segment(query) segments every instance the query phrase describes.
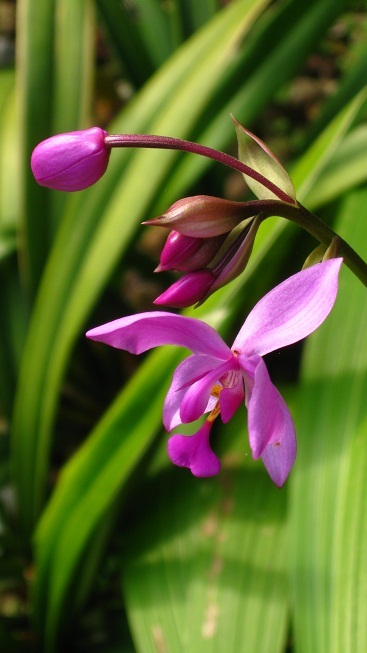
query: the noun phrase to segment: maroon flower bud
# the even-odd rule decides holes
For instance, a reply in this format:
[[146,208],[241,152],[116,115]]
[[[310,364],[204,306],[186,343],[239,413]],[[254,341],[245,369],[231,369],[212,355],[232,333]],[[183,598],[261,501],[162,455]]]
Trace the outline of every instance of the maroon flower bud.
[[190,272],[186,274],[173,284],[164,292],[160,296],[154,300],[154,304],[159,305],[167,305],[176,308],[186,308],[196,303],[206,296],[215,279],[214,275],[209,269],[205,269],[194,272]]
[[104,138],[108,133],[96,126],[90,129],[55,135],[37,145],[32,154],[31,161],[32,171],[37,182],[42,186],[63,191],[76,191],[81,190],[95,183],[104,173],[108,165],[110,150],[105,144]]
[[210,196],[200,195],[182,199],[173,204],[166,213],[152,220],[147,220],[144,224],[172,229],[186,236],[197,238],[207,238],[222,235],[231,231],[234,227],[245,219],[253,216],[261,210],[258,201],[250,202],[237,202]]

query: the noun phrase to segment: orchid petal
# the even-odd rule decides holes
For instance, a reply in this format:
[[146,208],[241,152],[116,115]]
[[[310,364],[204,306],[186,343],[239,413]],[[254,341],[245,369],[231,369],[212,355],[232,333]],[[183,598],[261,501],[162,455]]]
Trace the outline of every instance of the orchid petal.
[[327,260],[304,270],[292,276],[279,285],[262,298],[250,313],[234,342],[232,349],[250,356],[254,355],[262,355],[298,341],[312,333],[324,320],[332,309],[336,298],[338,287],[338,279],[342,258]]
[[236,365],[236,361],[234,357],[230,360],[225,362],[211,370],[202,378],[192,384],[186,392],[181,403],[180,412],[182,423],[188,423],[194,421],[204,414],[212,389],[214,384],[219,381],[220,377],[230,370]]
[[283,432],[277,440],[269,442],[262,453],[261,457],[272,481],[279,487],[283,486],[295,461],[297,448],[295,432],[293,422],[283,398],[279,395],[279,408],[283,409],[284,419],[284,427]]
[[[277,444],[284,438],[289,438],[292,432],[294,437],[294,426],[288,409],[282,397],[271,381],[264,361],[259,357],[252,378],[245,372],[245,380],[248,409],[248,428],[250,445],[254,460],[263,455],[266,448],[270,443]],[[239,356],[239,361],[245,369],[247,363]]]
[[232,355],[231,351],[216,331],[205,323],[197,319],[160,311],[148,312],[121,318],[92,329],[87,332],[86,336],[91,339],[102,342],[116,348],[125,350],[134,354],[139,354],[160,345],[178,345],[188,348],[194,353],[214,356],[220,360],[226,360]]
[[[180,406],[183,398],[187,391],[187,387],[218,365],[218,360],[212,357],[192,355],[179,364],[174,373],[171,385],[166,396],[163,411],[163,422],[167,431],[171,431],[176,426],[182,423],[180,412]],[[203,412],[208,412],[213,408],[216,402],[216,398],[212,398],[212,401],[209,400],[208,404]]]
[[197,433],[191,436],[187,436],[176,434],[169,438],[167,448],[169,457],[173,463],[181,467],[188,467],[195,477],[210,477],[219,473],[220,469],[220,461],[210,447],[209,440],[211,424],[206,420]]

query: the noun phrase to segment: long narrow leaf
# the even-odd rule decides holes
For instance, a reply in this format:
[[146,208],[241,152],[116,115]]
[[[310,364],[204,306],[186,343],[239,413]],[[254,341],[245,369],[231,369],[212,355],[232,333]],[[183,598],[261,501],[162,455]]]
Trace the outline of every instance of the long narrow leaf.
[[[139,653],[155,653],[159,644],[172,653],[221,652],[225,650],[240,653],[282,653],[287,633],[288,602],[286,520],[286,493],[277,492],[263,471],[243,467],[243,446],[229,449],[227,444],[228,466],[224,467],[219,478],[199,482],[186,471],[163,469],[153,476],[144,492],[139,493],[136,517],[124,543],[122,562],[122,584],[135,644]],[[245,432],[242,415],[233,428]],[[143,512],[149,512],[143,521],[137,516]]]
[[144,84],[154,72],[155,68],[154,62],[148,47],[140,31],[140,19],[134,19],[134,13],[132,7],[123,3],[112,3],[108,0],[97,0],[96,5],[101,18],[101,22],[108,34],[108,40],[113,53],[114,53],[120,68],[123,72],[134,85],[138,87]]
[[[361,108],[365,104],[367,93],[367,88],[365,88],[344,108],[337,115],[322,133],[315,141],[305,157],[296,165],[292,173],[292,176],[296,183],[299,177],[304,177],[304,169],[308,170],[312,170],[313,174],[307,177],[307,186],[304,182],[298,192],[298,196],[301,202],[306,194],[312,190],[313,185],[333,155],[341,141],[343,136],[352,125]],[[322,151],[323,155],[319,156]],[[315,197],[316,202],[318,197]]]
[[[21,157],[25,164],[21,169],[21,214],[24,249],[22,254],[23,276],[30,295],[34,295],[50,245],[49,226],[47,222],[49,195],[45,189],[36,185],[27,165],[35,145],[49,134],[51,129],[52,97],[54,18],[55,0],[44,3],[36,3],[31,0],[21,0],[17,7],[17,33],[18,67],[17,73],[20,114]],[[39,216],[43,216],[42,222]]]
[[220,4],[217,0],[203,0],[199,3],[194,0],[174,0],[170,13],[171,21],[171,29],[174,35],[174,42],[179,43],[192,34],[210,19],[211,19],[219,8]]
[[13,71],[9,71],[9,75],[4,72],[0,75],[0,140],[1,144],[0,155],[0,259],[15,251],[16,243],[17,226],[19,218],[19,188],[20,166],[19,135],[19,117],[16,102]]
[[[301,653],[362,653],[367,647],[367,631],[365,619],[367,552],[366,530],[367,420],[366,389],[367,348],[365,324],[367,317],[366,288],[346,270],[342,274],[340,291],[336,306],[327,322],[307,346],[303,376],[298,459],[293,480],[292,522],[294,569],[295,611],[295,632],[297,651]],[[365,214],[367,203],[367,190],[363,189],[350,195],[343,207],[338,224],[339,231],[366,257],[367,249]]]
[[308,192],[308,202],[309,206],[322,206],[330,202],[343,193],[358,185],[366,182],[367,178],[367,170],[365,165],[367,145],[367,125],[361,124],[354,129],[341,141],[332,158],[331,157]]
[[92,54],[91,5],[89,1],[52,0],[46,3],[35,3],[30,0],[20,0],[18,14],[18,96],[20,108],[22,169],[21,184],[22,224],[22,259],[24,281],[31,297],[35,294],[57,225],[58,216],[62,203],[45,189],[37,186],[31,173],[29,163],[32,151],[37,143],[52,134],[54,130],[67,131],[78,128],[85,122],[87,106],[90,102]]

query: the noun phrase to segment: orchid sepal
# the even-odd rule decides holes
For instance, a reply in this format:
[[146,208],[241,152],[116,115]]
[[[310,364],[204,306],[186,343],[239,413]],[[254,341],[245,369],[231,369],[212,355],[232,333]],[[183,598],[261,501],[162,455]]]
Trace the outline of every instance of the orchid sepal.
[[321,325],[333,307],[337,295],[339,274],[343,258],[326,260],[297,273],[284,281],[262,298],[250,313],[234,342],[234,349],[244,350],[248,356],[257,355],[262,356],[277,349],[294,343],[306,337]]
[[[275,155],[266,145],[263,141],[246,129],[232,116],[236,132],[238,143],[238,156],[240,161],[244,163],[270,181],[288,195],[291,203],[296,203],[296,192],[292,181],[285,169]],[[260,200],[271,199],[275,197],[274,193],[254,179],[244,174],[247,185]]]

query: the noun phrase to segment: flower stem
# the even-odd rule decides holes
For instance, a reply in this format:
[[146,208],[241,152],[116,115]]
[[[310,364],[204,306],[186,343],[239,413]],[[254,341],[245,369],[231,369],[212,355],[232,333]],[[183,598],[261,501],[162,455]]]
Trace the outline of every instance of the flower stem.
[[367,264],[355,251],[348,243],[337,234],[317,216],[308,210],[300,204],[296,206],[291,206],[288,204],[282,204],[281,209],[282,213],[282,217],[288,219],[304,229],[320,242],[328,247],[334,239],[337,239],[338,245],[338,254],[343,257],[345,263],[349,268],[360,280],[367,288]]
[[323,221],[289,196],[282,190],[258,172],[235,158],[223,152],[193,142],[165,136],[133,134],[119,134],[117,135],[106,135],[105,140],[105,146],[110,148],[114,147],[131,148],[145,148],[178,150],[203,156],[221,163],[253,179],[265,187],[276,196],[279,200],[263,200],[259,202],[260,213],[262,218],[278,215],[291,221],[304,229],[320,242],[328,247],[335,238],[337,238],[339,252],[345,263],[367,288],[367,265],[359,255]]
[[235,158],[227,154],[209,147],[198,144],[193,142],[165,136],[133,134],[120,134],[116,135],[108,135],[104,138],[106,147],[118,147],[166,149],[183,151],[203,156],[219,162],[248,176],[260,183],[270,191],[277,197],[284,202],[295,205],[295,201],[282,190],[258,172]]

